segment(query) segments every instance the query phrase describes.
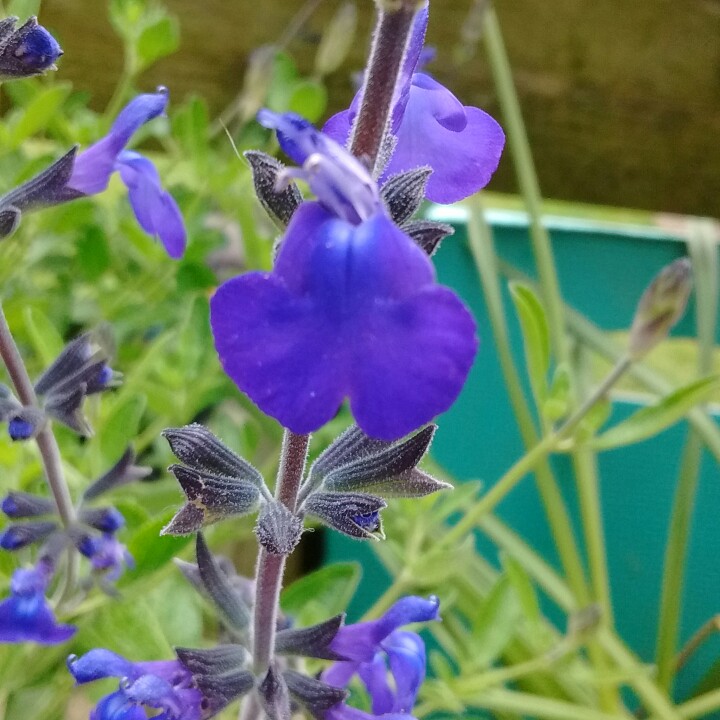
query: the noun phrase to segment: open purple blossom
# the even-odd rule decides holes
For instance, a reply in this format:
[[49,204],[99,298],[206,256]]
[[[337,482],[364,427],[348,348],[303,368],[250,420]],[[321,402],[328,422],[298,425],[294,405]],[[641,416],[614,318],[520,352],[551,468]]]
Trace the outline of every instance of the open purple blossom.
[[319,201],[304,203],[294,214],[285,235],[272,273],[254,272],[230,280],[220,287],[211,301],[211,322],[217,351],[226,373],[260,408],[297,434],[314,431],[330,420],[347,396],[358,425],[371,437],[392,441],[412,431],[450,407],[461,390],[478,347],[473,318],[452,290],[438,286],[430,259],[388,218],[376,186],[365,168],[343,148],[294,114],[277,115],[266,111],[259,117],[264,124],[276,128],[281,144],[302,168],[288,173],[307,178]]
[[128,189],[130,202],[140,226],[149,234],[159,238],[170,256],[177,259],[182,256],[186,242],[186,233],[182,216],[175,200],[163,188],[157,170],[151,161],[136,152],[124,150],[133,134],[144,124],[164,113],[169,98],[166,88],[159,88],[156,92],[137,96],[121,111],[107,135],[77,156],[67,187],[84,195],[96,194],[106,189],[113,172],[118,171]]
[[51,607],[45,597],[45,592],[53,574],[52,563],[42,560],[35,567],[18,569],[13,574],[10,587],[11,596],[0,603],[0,642],[9,643],[32,642],[48,645],[66,642],[76,631],[74,627],[57,623]]
[[[121,680],[118,690],[102,698],[91,713],[90,720],[143,720],[150,716],[160,720],[200,720],[202,695],[193,685],[191,673],[177,660],[168,661],[132,662],[108,650],[99,648],[90,651],[81,657],[69,656],[68,668],[79,685],[114,676]],[[149,716],[143,707],[150,709]]]
[[[468,197],[485,186],[497,168],[504,145],[504,134],[498,123],[489,115],[480,109],[463,105],[450,91],[427,74],[419,72],[423,41],[428,18],[428,9],[418,11],[413,32],[396,91],[389,132],[395,139],[394,151],[384,169],[383,178],[422,166],[429,166],[433,171],[426,188],[426,198],[439,203],[453,203]],[[322,131],[342,144],[348,140],[360,105],[360,94],[357,94],[349,109],[332,116]]]
[[437,597],[425,598],[409,596],[398,601],[378,620],[341,627],[331,644],[332,649],[348,660],[335,663],[323,673],[322,680],[331,685],[344,688],[356,673],[365,686],[371,698],[372,715],[342,703],[330,709],[326,717],[330,720],[370,720],[377,717],[392,720],[397,716],[407,719],[412,710],[426,671],[426,656],[424,643],[417,633],[400,630],[403,625],[439,619]]

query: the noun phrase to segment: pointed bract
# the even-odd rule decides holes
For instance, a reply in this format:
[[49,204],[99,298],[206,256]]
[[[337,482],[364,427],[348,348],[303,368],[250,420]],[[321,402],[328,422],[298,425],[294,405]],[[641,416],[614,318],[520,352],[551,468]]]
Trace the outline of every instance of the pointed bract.
[[333,640],[344,623],[345,613],[335,616],[321,623],[312,626],[300,628],[289,628],[278,632],[276,636],[276,653],[331,660],[339,660],[346,659],[330,647]]
[[204,539],[202,533],[198,533],[196,540],[197,566],[204,587],[208,595],[220,613],[223,620],[229,629],[238,633],[244,635],[249,625],[250,617],[248,609],[219,566],[216,560],[210,552]]

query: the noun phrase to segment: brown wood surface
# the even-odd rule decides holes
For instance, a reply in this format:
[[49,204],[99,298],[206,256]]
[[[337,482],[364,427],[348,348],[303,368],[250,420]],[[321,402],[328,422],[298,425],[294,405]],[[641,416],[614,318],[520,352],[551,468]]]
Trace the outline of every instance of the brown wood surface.
[[[720,0],[499,0],[498,5],[544,193],[547,197],[660,210],[720,216]],[[253,48],[276,39],[302,4],[297,0],[166,0],[165,5],[181,19],[182,49],[147,72],[143,85],[167,84],[176,99],[193,92],[206,96],[214,109],[221,109],[234,97],[242,79],[247,55]],[[97,106],[106,101],[121,67],[120,49],[105,16],[105,0],[44,0],[41,20],[58,34],[66,51],[61,72],[80,88],[91,90]],[[492,85],[481,48],[471,59],[458,60],[460,37],[469,30],[468,13],[472,0],[433,0],[429,40],[439,51],[431,70],[465,102],[496,111]],[[349,72],[360,67],[366,51],[372,0],[358,0],[361,20],[353,52],[343,68],[329,79],[334,107],[339,107],[351,97]],[[318,38],[339,0],[325,0],[289,48],[305,70],[310,69]],[[514,190],[510,164],[506,157],[491,186],[492,190]]]

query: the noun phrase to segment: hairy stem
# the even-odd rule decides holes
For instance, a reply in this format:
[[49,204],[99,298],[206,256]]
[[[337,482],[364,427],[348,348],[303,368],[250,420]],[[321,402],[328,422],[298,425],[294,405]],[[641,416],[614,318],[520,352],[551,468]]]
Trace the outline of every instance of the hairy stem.
[[[286,557],[272,554],[260,547],[258,558],[256,576],[256,597],[254,609],[253,658],[255,674],[260,676],[267,670],[273,658],[279,598],[285,565]],[[284,436],[280,464],[275,492],[275,498],[290,510],[294,512],[305,466],[310,436],[296,434],[286,429]]]
[[[45,477],[56,504],[63,525],[67,527],[76,521],[76,513],[63,471],[60,451],[49,422],[35,438],[41,456]],[[38,406],[37,400],[31,380],[8,325],[4,312],[0,305],[0,355],[6,367],[12,383],[19,399],[25,406]]]
[[376,169],[379,155],[385,139],[392,111],[395,92],[413,25],[416,9],[414,3],[403,1],[398,9],[380,9],[365,76],[366,80],[363,88],[359,111],[353,128],[349,150],[355,156],[368,158],[372,169]]

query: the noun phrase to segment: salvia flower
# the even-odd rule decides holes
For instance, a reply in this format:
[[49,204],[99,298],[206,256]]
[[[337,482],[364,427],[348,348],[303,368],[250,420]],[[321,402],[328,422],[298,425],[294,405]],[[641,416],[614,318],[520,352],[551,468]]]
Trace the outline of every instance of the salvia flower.
[[[428,15],[427,7],[418,12],[413,33],[395,96],[389,132],[394,139],[394,147],[384,170],[384,178],[422,166],[432,167],[433,172],[427,183],[426,197],[434,202],[453,203],[472,195],[486,185],[497,168],[504,145],[504,134],[498,123],[489,115],[480,109],[463,105],[450,91],[427,74],[418,71]],[[332,117],[324,127],[324,132],[343,144],[348,140],[360,105],[359,94],[348,109]]]
[[202,695],[193,685],[191,673],[177,660],[164,661],[132,662],[108,650],[97,648],[80,657],[72,656],[68,657],[68,668],[79,685],[114,676],[121,680],[118,690],[102,698],[91,713],[90,720],[144,720],[148,715],[143,708],[148,708],[151,716],[159,720],[200,720]]
[[348,659],[334,664],[322,674],[322,680],[331,685],[345,687],[356,673],[365,686],[371,698],[372,714],[366,713],[343,703],[331,708],[326,716],[330,720],[368,720],[377,716],[389,720],[395,715],[406,718],[412,710],[426,671],[426,655],[423,641],[416,633],[400,630],[402,626],[411,623],[438,620],[438,600],[434,596],[427,599],[414,596],[408,596],[399,600],[378,620],[350,625],[340,628],[331,645],[331,649]]
[[168,91],[161,87],[156,92],[137,96],[121,111],[107,135],[76,157],[72,174],[67,183],[68,188],[84,195],[94,195],[106,189],[112,174],[117,170],[128,189],[130,202],[139,223],[145,232],[160,239],[169,255],[174,258],[182,257],[186,242],[186,233],[182,216],[176,202],[168,192],[163,189],[157,170],[151,161],[136,152],[124,150],[133,134],[144,124],[164,113],[168,102]]
[[41,559],[34,568],[20,568],[13,573],[10,586],[11,595],[0,603],[0,642],[10,643],[31,642],[48,645],[65,642],[76,632],[74,627],[58,623],[48,602],[45,597],[45,593],[54,571],[52,564]]
[[225,371],[259,408],[298,434],[317,430],[334,416],[346,396],[358,424],[368,435],[386,440],[402,437],[450,407],[462,388],[477,350],[474,320],[454,292],[438,285],[428,256],[388,217],[376,186],[360,162],[297,115],[264,113],[261,121],[276,128],[284,149],[303,165],[302,173],[318,196],[318,202],[303,203],[293,214],[271,273],[254,272],[232,279],[221,286],[211,300],[211,322],[217,351]]
[[18,17],[8,17],[0,21],[0,81],[29,77],[41,74],[47,71],[56,69],[54,63],[62,55],[62,51],[57,41],[43,26],[39,25],[35,17],[30,17],[21,27],[16,28]]

